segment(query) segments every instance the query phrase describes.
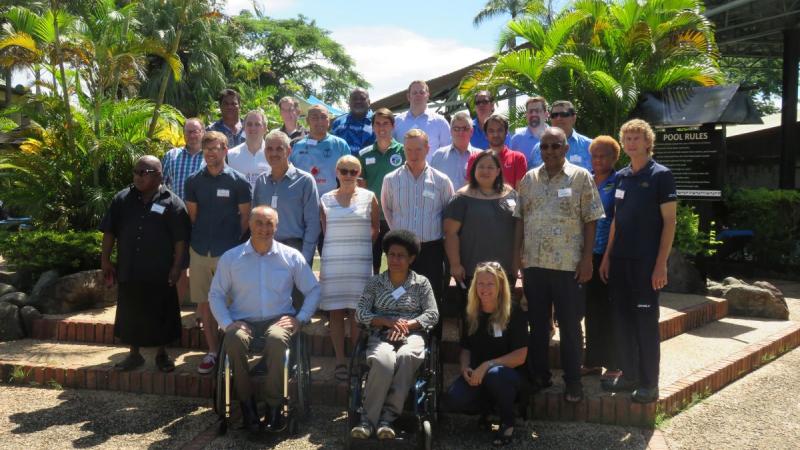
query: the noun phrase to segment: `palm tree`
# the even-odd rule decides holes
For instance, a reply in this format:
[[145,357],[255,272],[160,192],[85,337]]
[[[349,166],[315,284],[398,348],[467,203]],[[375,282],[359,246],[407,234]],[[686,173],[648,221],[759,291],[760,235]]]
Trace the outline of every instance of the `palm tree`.
[[[524,14],[533,15],[541,14],[545,12],[544,0],[488,0],[484,6],[476,15],[473,19],[473,26],[478,27],[487,20],[509,14],[513,22],[519,16]],[[504,47],[511,52],[516,46],[516,36],[508,36],[502,40],[499,46],[498,53]],[[512,88],[507,89],[509,105],[509,112],[515,113],[516,109],[516,91]]]
[[530,44],[530,48],[509,52],[465,77],[460,88],[464,96],[481,89],[490,89],[502,86],[512,86],[524,92],[539,93],[550,99],[562,98],[573,99],[581,114],[581,129],[591,135],[615,133],[644,92],[657,92],[669,87],[711,85],[721,83],[724,78],[717,64],[718,54],[711,24],[701,13],[703,6],[701,0],[681,0],[641,2],[634,0],[622,0],[612,3],[601,0],[578,0],[571,10],[563,12],[546,30],[535,18],[522,17],[509,23],[502,37],[518,37]]

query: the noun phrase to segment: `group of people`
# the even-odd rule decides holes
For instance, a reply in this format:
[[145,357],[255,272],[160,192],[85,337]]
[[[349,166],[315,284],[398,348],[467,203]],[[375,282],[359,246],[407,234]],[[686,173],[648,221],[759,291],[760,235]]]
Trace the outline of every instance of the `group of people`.
[[[527,127],[511,136],[507,119],[494,112],[494,98],[484,90],[472,98],[477,117],[459,111],[449,120],[427,108],[429,92],[425,81],[413,81],[408,88],[409,111],[396,116],[384,107],[371,112],[368,92],[355,88],[349,98],[350,112],[333,120],[324,106],[311,106],[306,115],[308,130],[299,125],[300,106],[291,96],[279,100],[283,126],[268,133],[264,113],[251,110],[240,120],[239,93],[226,88],[219,96],[222,119],[205,129],[200,119],[187,119],[184,129],[186,146],[168,151],[162,161],[147,155],[136,161],[132,185],[116,195],[100,227],[104,233],[101,263],[107,281],[120,283],[114,335],[132,347],[117,369],[129,370],[144,364],[139,347],[159,346],[155,363],[164,372],[175,368],[164,347],[180,335],[179,299],[188,296],[195,304],[209,350],[196,369],[209,374],[216,367],[220,329],[232,364],[246,428],[256,433],[261,423],[247,372],[247,348],[254,336],[266,338],[268,427],[280,427],[282,355],[292,335],[320,309],[327,312],[336,361],[335,380],[347,381],[346,334],[354,343],[362,326],[369,332],[367,359],[370,368],[361,423],[350,431],[354,438],[394,438],[394,425],[424,353],[424,332],[441,337],[440,313],[446,308],[462,317],[460,376],[447,388],[443,409],[481,413],[482,427],[491,409],[502,419],[493,444],[504,445],[513,438],[514,402],[520,394],[552,385],[548,351],[554,323],[558,324],[566,402],[583,400],[582,375],[603,372],[603,389],[632,392],[632,400],[645,403],[657,400],[659,367],[658,296],[667,281],[667,259],[675,231],[676,191],[671,171],[653,160],[654,133],[648,123],[634,118],[620,127],[621,146],[611,135],[590,139],[575,131],[576,112],[572,102],[532,97],[526,103]],[[527,312],[511,299],[518,276],[522,278]],[[461,298],[445,302],[444,291],[452,276],[460,290]],[[628,167],[614,171],[622,147],[630,159]],[[319,280],[310,268],[317,251],[321,259]],[[388,270],[379,273],[384,253]]]

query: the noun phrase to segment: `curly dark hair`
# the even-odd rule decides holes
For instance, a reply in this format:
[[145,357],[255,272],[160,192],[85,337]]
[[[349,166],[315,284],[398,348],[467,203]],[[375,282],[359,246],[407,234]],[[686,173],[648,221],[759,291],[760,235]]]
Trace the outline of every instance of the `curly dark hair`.
[[[502,169],[502,166],[497,156],[491,151],[484,151],[486,152],[479,153],[471,165],[469,176],[469,187],[473,189],[478,189],[479,187],[475,174],[476,172],[478,163],[483,159],[490,158],[494,161],[496,167]],[[503,172],[500,170],[492,186],[494,191],[498,193],[503,193],[504,183]]]
[[419,254],[421,247],[420,241],[414,233],[408,230],[398,229],[389,231],[384,237],[382,243],[382,249],[384,253],[388,253],[389,248],[393,245],[399,245],[405,248],[410,256],[416,256]]

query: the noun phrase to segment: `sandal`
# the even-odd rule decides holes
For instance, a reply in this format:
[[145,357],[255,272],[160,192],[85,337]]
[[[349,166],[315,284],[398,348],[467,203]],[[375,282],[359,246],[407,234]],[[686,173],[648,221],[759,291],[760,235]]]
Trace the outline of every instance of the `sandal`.
[[567,385],[563,397],[565,402],[570,403],[579,403],[583,400],[584,396],[582,386],[579,384],[574,384],[570,385]]
[[166,353],[160,353],[156,355],[155,362],[156,366],[159,371],[166,373],[171,372],[175,369],[175,365],[173,361],[169,357]]
[[335,367],[334,376],[335,380],[340,382],[344,382],[348,381],[349,375],[348,367],[344,364],[340,364]]
[[504,425],[501,425],[498,431],[494,435],[492,439],[492,443],[495,447],[504,446],[510,444],[513,440],[513,435],[514,427],[508,427]]
[[140,353],[129,353],[127,357],[122,361],[114,365],[114,370],[121,371],[129,371],[137,368],[143,365],[145,361]]

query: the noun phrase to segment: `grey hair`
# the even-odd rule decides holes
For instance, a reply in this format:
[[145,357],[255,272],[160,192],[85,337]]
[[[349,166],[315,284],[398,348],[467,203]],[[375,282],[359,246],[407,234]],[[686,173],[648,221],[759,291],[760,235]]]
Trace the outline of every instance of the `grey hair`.
[[450,123],[451,127],[452,127],[456,120],[461,120],[467,123],[469,128],[473,127],[472,123],[472,119],[468,111],[459,111],[454,114],[451,119]]
[[282,130],[276,129],[269,132],[265,137],[265,143],[273,139],[280,141],[284,148],[289,149],[291,141],[289,137]]

